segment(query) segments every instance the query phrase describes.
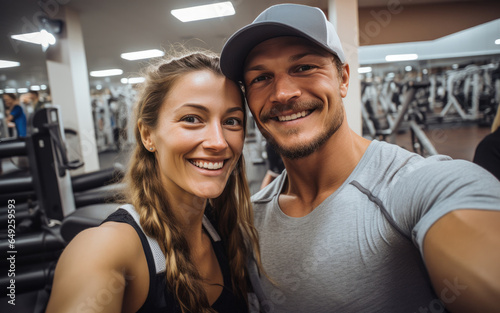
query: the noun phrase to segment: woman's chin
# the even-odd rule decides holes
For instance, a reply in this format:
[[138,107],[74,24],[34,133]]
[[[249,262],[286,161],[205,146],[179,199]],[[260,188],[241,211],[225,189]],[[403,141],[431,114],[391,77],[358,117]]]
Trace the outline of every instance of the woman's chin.
[[218,186],[213,188],[199,189],[195,194],[195,195],[201,198],[210,199],[216,198],[220,196],[222,194],[223,190],[224,189],[219,187],[221,186]]

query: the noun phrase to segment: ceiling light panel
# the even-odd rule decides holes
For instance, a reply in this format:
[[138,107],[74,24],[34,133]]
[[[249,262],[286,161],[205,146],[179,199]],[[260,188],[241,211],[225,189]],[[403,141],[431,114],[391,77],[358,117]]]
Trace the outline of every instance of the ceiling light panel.
[[56,41],[55,36],[45,30],[41,30],[43,31],[30,33],[15,35],[11,35],[11,38],[22,41],[35,44],[46,45],[54,45]]
[[107,70],[91,71],[90,74],[90,76],[95,77],[105,77],[112,76],[121,75],[123,74],[123,70],[119,69],[109,69]]
[[147,59],[156,57],[160,57],[164,55],[164,52],[157,49],[153,49],[149,50],[138,51],[134,52],[124,53],[121,54],[121,58],[132,61],[134,60]]
[[358,69],[358,73],[362,74],[363,73],[367,73],[372,72],[372,67],[359,67]]
[[5,68],[16,67],[20,66],[20,64],[19,62],[3,60],[0,60],[0,68]]
[[230,1],[226,1],[228,2],[223,2],[206,5],[197,6],[180,9],[172,10],[171,14],[181,21],[186,22],[208,19],[226,16],[234,15],[235,13],[234,7]]
[[396,55],[387,55],[385,58],[385,60],[389,62],[394,61],[406,61],[419,59],[417,54],[398,54]]

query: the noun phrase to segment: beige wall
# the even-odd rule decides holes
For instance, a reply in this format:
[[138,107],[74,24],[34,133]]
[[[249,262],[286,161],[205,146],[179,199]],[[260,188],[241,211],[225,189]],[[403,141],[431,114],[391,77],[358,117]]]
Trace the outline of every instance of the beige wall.
[[359,32],[360,46],[367,45],[408,42],[432,40],[438,38],[493,20],[500,18],[500,1],[485,1],[463,2],[436,4],[414,5],[403,4],[401,0],[388,0],[385,7],[359,8]]

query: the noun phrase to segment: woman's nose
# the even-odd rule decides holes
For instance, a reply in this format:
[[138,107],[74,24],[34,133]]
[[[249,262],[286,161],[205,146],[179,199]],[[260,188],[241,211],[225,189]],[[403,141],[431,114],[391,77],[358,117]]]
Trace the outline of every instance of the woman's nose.
[[209,125],[205,134],[206,137],[203,143],[203,147],[207,149],[210,149],[216,151],[220,151],[226,149],[228,146],[222,127],[219,123],[215,124],[215,122],[213,125]]

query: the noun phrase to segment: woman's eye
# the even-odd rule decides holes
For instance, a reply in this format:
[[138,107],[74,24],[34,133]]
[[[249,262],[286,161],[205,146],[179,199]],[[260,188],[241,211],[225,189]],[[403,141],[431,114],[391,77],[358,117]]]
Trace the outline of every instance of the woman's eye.
[[225,121],[226,126],[227,125],[234,126],[238,126],[242,125],[242,121],[238,118],[229,118],[229,119]]
[[198,117],[190,115],[188,116],[186,116],[181,119],[181,121],[189,123],[200,123],[201,121]]

